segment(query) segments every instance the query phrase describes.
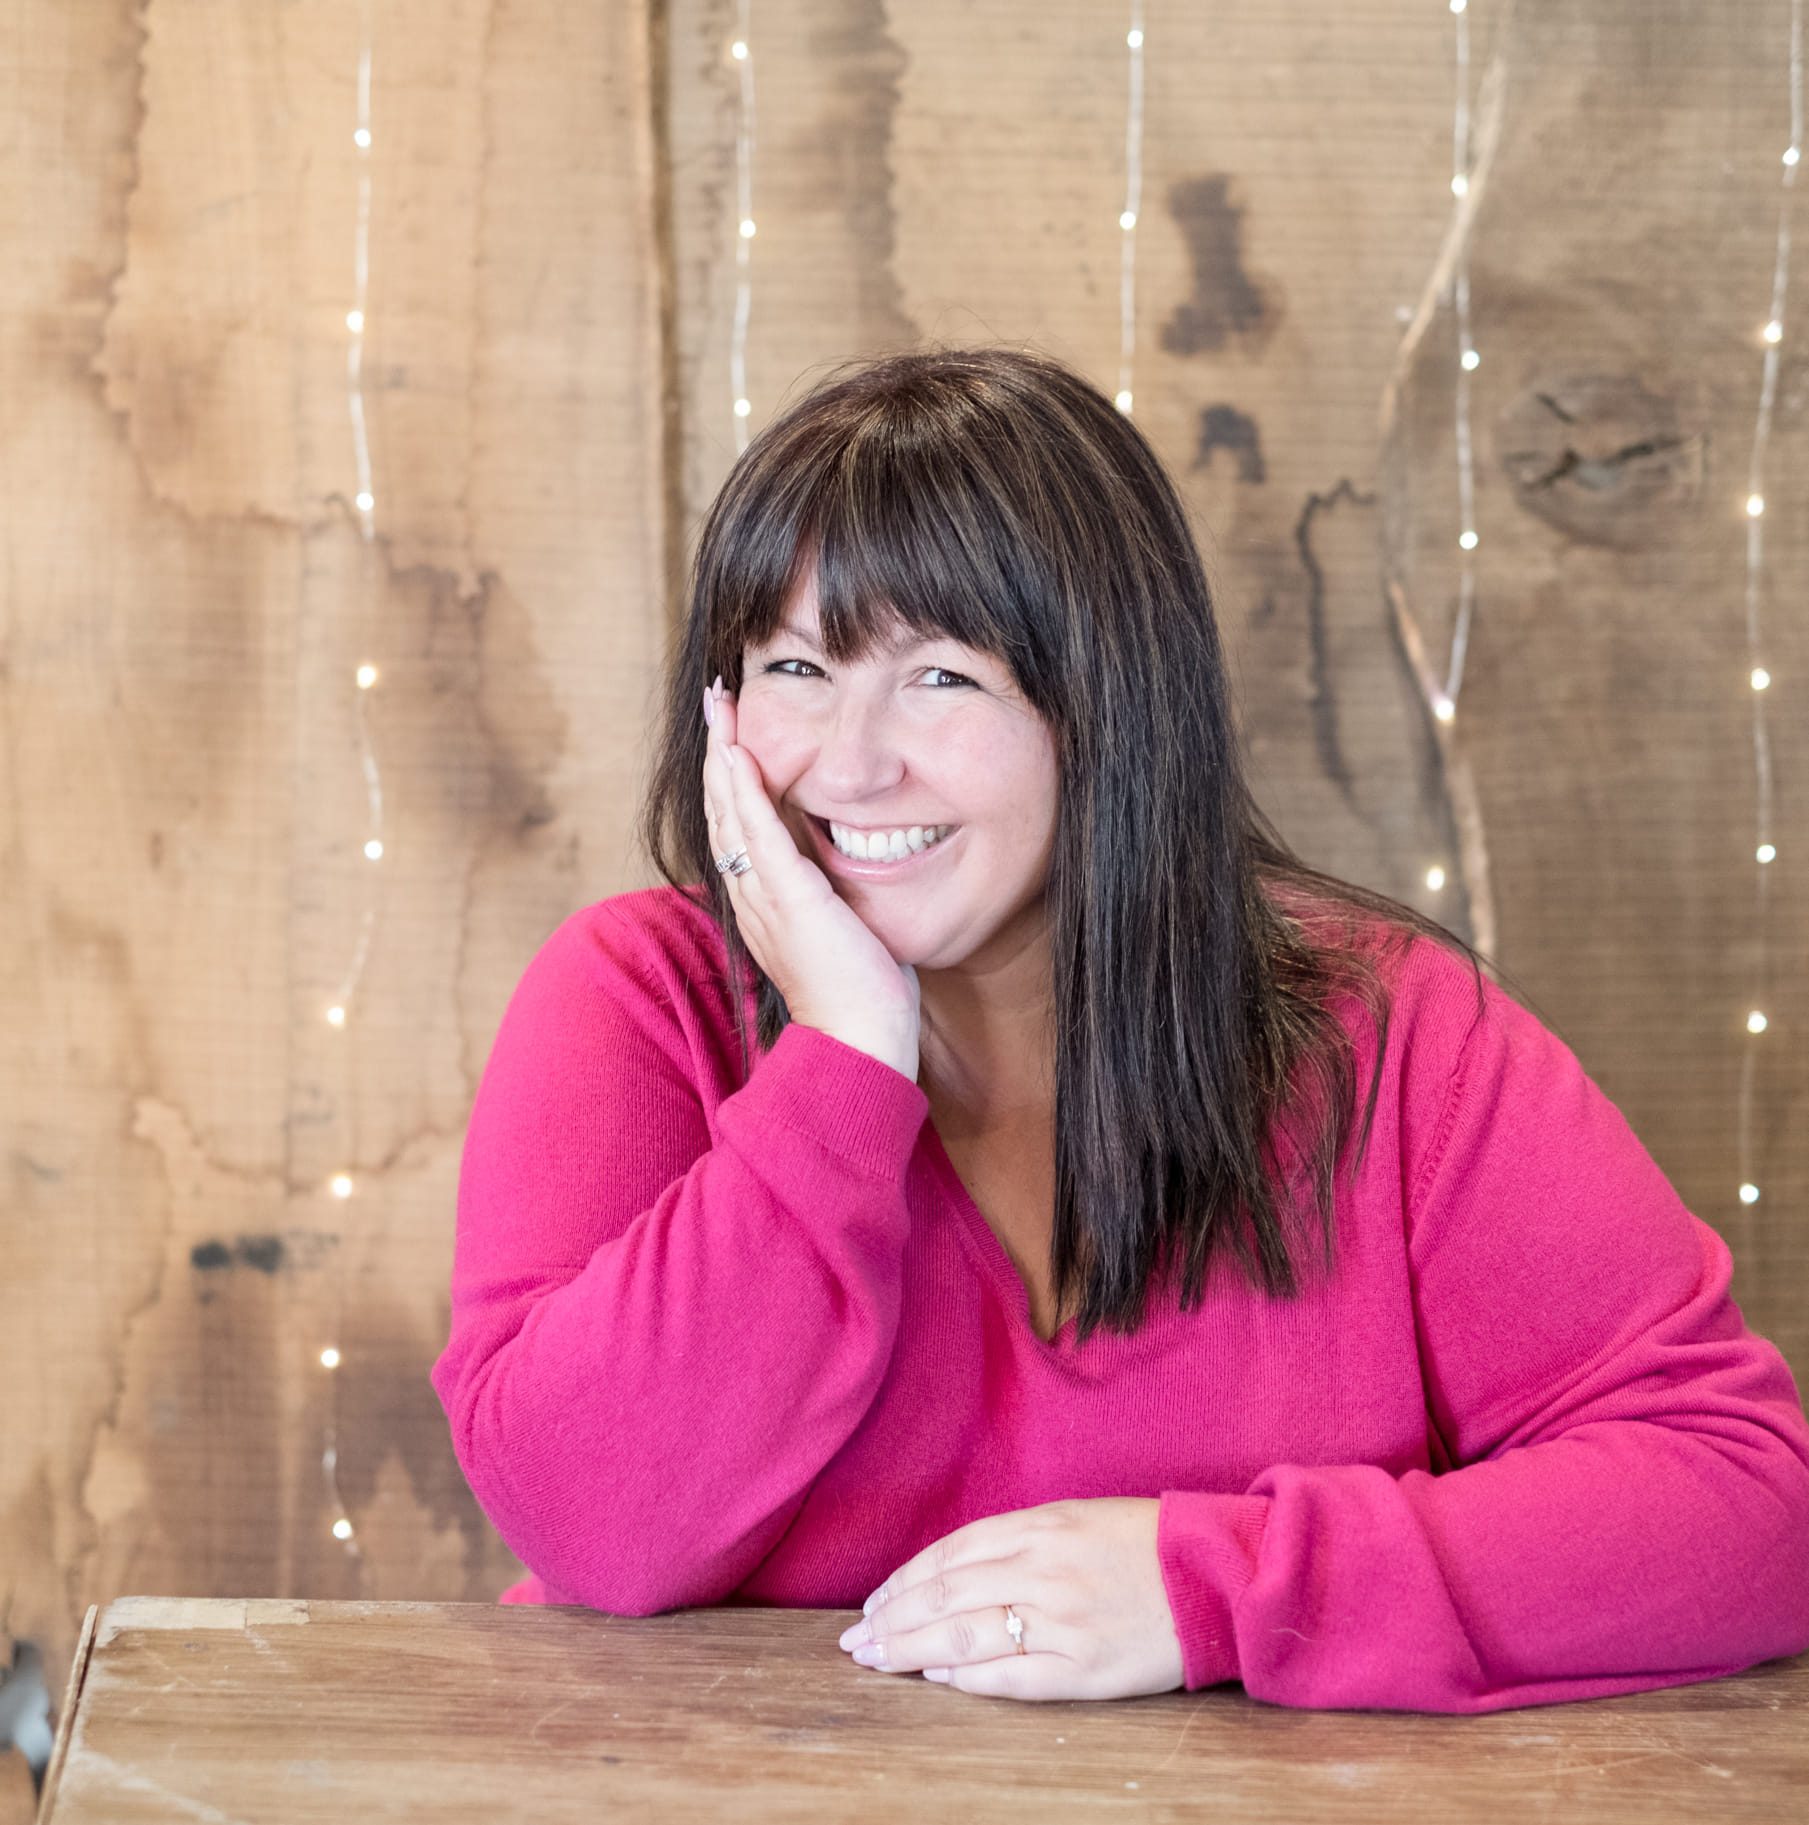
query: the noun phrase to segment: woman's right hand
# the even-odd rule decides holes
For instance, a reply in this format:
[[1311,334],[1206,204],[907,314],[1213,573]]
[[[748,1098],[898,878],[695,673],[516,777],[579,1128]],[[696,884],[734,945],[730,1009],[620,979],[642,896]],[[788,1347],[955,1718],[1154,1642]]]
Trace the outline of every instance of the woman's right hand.
[[898,964],[815,862],[803,855],[769,798],[757,763],[745,747],[736,747],[738,708],[719,680],[704,696],[709,733],[704,772],[705,810],[714,853],[723,856],[745,847],[751,866],[745,874],[724,873],[741,940],[783,997],[792,1020],[820,1030],[887,1063],[915,1082],[919,1069],[920,991],[915,967]]

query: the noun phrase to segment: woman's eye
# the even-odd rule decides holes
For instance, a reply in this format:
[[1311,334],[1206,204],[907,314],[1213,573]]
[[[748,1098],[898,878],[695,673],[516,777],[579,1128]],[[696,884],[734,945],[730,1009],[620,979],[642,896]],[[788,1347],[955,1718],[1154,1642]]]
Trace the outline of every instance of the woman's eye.
[[[811,662],[800,659],[789,659],[767,663],[762,669],[765,674],[777,674],[794,677],[802,677],[801,673],[788,671],[786,667],[801,666],[820,676],[820,670]],[[956,681],[957,685],[972,688],[978,688],[972,680],[947,668],[931,667],[926,669],[926,675],[937,675]]]

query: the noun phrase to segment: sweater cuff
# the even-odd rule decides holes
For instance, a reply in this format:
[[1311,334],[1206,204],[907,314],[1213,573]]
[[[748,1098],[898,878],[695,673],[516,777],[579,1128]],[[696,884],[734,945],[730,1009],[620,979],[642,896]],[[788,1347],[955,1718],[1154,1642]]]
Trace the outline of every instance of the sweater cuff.
[[812,1139],[837,1158],[880,1180],[897,1183],[913,1152],[930,1104],[924,1089],[889,1064],[816,1028],[789,1022],[759,1063],[741,1095],[751,1096],[766,1116]]
[[1161,1572],[1183,1655],[1185,1689],[1192,1690],[1241,1677],[1234,1619],[1235,1605],[1254,1576],[1272,1497],[1170,1490],[1159,1495],[1157,1546]]

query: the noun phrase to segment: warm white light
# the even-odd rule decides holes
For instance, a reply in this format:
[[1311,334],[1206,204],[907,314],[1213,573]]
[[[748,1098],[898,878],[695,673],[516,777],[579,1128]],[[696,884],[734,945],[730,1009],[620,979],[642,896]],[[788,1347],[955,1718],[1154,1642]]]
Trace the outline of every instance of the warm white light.
[[1749,1015],[1746,1022],[1748,1031],[1755,1034],[1765,1031],[1768,1024],[1767,1018],[1763,1012],[1754,1009]]
[[352,1195],[353,1183],[349,1175],[342,1173],[334,1174],[330,1182],[331,1189],[334,1195],[342,1200],[347,1199]]
[[1480,355],[1474,348],[1465,350],[1461,358],[1462,366],[1467,370],[1474,370],[1480,365]]
[[1790,146],[1782,156],[1782,161],[1786,166],[1793,167],[1799,162],[1800,152],[1796,146]]
[[1461,548],[1467,551],[1476,549],[1478,542],[1478,536],[1474,530],[1465,530],[1460,536],[1459,543]]
[[1126,209],[1120,216],[1120,225],[1122,229],[1128,230],[1134,227],[1137,219],[1135,212]]
[[1776,344],[1780,342],[1783,334],[1783,327],[1780,321],[1774,319],[1766,324],[1763,331],[1764,340],[1770,344]]
[[1433,707],[1436,718],[1442,722],[1449,723],[1454,720],[1456,705],[1447,695],[1440,693],[1434,701]]
[[752,238],[756,232],[756,226],[752,218],[744,218],[740,224],[740,233],[743,239]]
[[734,411],[736,416],[745,418],[751,414],[751,402],[745,398],[738,398],[734,403]]
[[364,325],[363,312],[355,309],[347,312],[346,321],[348,329],[354,333],[362,332]]
[[336,1027],[343,1027],[346,1020],[346,1011],[342,1006],[334,1005],[327,1010],[326,1017],[328,1023]]
[[1453,176],[1451,183],[1451,188],[1454,195],[1461,197],[1467,193],[1468,184],[1466,175],[1460,173]]
[[1143,32],[1138,29],[1132,29],[1127,34],[1127,45],[1132,49],[1141,48],[1143,41]]
[[368,149],[371,144],[371,132],[366,128],[359,127],[354,133],[355,144],[361,149]]
[[1466,0],[1450,0],[1450,11],[1454,14],[1462,14],[1466,9]]
[[1762,496],[1756,493],[1748,497],[1746,504],[1746,511],[1749,517],[1756,518],[1762,516],[1765,508],[1765,503]]
[[1739,1189],[1739,1195],[1742,1202],[1749,1205],[1757,1202],[1760,1197],[1760,1192],[1758,1187],[1748,1182],[1741,1185]]
[[735,41],[731,47],[731,55],[738,60],[745,60],[749,53],[747,44],[743,41]]
[[1750,680],[1753,690],[1762,690],[1767,689],[1771,681],[1769,672],[1763,668],[1756,668],[1752,671]]
[[1446,876],[1444,869],[1436,865],[1428,869],[1426,877],[1426,883],[1429,889],[1436,891],[1441,890],[1445,884]]
[[1770,843],[1762,843],[1756,851],[1756,859],[1761,864],[1768,864],[1775,859],[1776,851],[1775,846]]
[[343,1541],[351,1538],[353,1534],[353,1525],[348,1518],[342,1517],[334,1523],[332,1531],[335,1537]]
[[320,1361],[322,1366],[330,1370],[338,1367],[341,1359],[339,1349],[329,1346],[320,1352]]
[[372,838],[364,846],[364,852],[367,858],[373,861],[381,859],[384,849],[381,840]]
[[359,666],[356,673],[356,678],[359,688],[367,690],[371,688],[377,680],[378,676],[377,667],[367,662]]
[[1118,410],[1124,414],[1128,414],[1132,411],[1133,397],[1131,390],[1125,389],[1118,392],[1115,396],[1115,403]]
[[373,510],[374,504],[374,497],[369,490],[358,492],[355,499],[359,511],[367,513]]

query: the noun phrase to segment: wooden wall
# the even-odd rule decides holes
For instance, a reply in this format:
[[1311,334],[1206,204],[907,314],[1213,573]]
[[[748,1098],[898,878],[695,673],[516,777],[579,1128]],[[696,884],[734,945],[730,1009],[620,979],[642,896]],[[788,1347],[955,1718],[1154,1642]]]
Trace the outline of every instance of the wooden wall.
[[[736,453],[729,361],[736,274],[737,9],[725,0],[332,0],[228,8],[192,0],[19,0],[0,27],[0,844],[5,1270],[0,1279],[0,1636],[37,1641],[58,1694],[85,1605],[124,1593],[488,1599],[517,1572],[464,1489],[426,1373],[444,1338],[458,1149],[504,1001],[536,945],[570,909],[653,878],[630,840],[650,706],[696,523]],[[1197,509],[1264,803],[1310,860],[1418,903],[1497,951],[1737,1259],[1736,1297],[1809,1382],[1809,881],[1804,362],[1791,324],[1767,455],[1765,651],[1779,853],[1757,898],[1744,509],[1787,144],[1789,0],[1472,0],[1468,16],[1482,169],[1461,212],[1451,196],[1455,24],[1443,0],[1147,0],[1135,411]],[[927,341],[1030,341],[1116,387],[1127,77],[1123,7],[762,0],[751,12],[757,100],[747,386],[757,427],[834,361]],[[1433,723],[1413,671],[1449,654],[1459,563],[1450,259],[1465,234],[1475,334],[1476,599],[1457,720]],[[347,348],[361,172],[371,180],[361,384],[375,506],[359,512]],[[1743,1065],[1761,1202],[1737,1199]],[[351,141],[367,29],[372,148]],[[372,863],[368,754],[381,782],[383,857]],[[1769,1032],[1744,1027],[1762,968]],[[324,1014],[355,974],[345,1026]]]

